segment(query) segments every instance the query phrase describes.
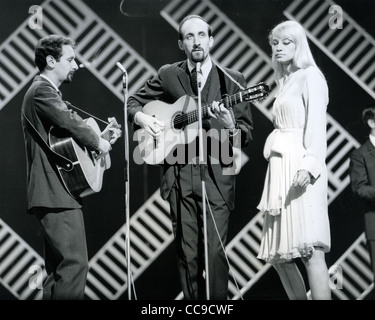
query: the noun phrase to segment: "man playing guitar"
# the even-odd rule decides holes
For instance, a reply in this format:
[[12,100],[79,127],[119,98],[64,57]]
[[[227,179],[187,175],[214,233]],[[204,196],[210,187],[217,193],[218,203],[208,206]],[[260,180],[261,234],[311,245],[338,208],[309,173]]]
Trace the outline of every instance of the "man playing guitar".
[[[209,153],[206,164],[200,165],[190,159],[173,164],[167,161],[160,163],[162,172],[161,189],[162,198],[169,201],[178,260],[178,266],[184,299],[215,299],[226,300],[228,291],[228,266],[224,250],[227,237],[230,212],[234,209],[235,175],[224,175],[222,162],[215,162]],[[225,108],[222,104],[212,102],[220,101],[225,94],[232,95],[240,91],[240,85],[246,88],[244,76],[239,72],[227,69],[225,73],[213,62],[209,54],[214,42],[209,24],[201,17],[196,15],[184,18],[180,24],[178,46],[186,55],[186,60],[162,66],[155,77],[151,79],[136,93],[128,98],[128,119],[136,131],[141,128],[157,139],[168,128],[168,124],[145,112],[144,105],[156,100],[172,104],[185,95],[194,96],[195,85],[191,83],[190,75],[195,67],[201,65],[201,95],[202,105],[212,104],[208,111],[210,116],[202,121],[204,130],[217,130],[218,136],[224,140],[239,139],[243,148],[251,139],[252,120],[249,102],[242,102],[233,106],[233,110]],[[207,213],[208,257],[203,252],[204,229],[202,223],[203,212],[202,208],[206,199],[209,204]],[[210,275],[209,280],[210,297],[205,287],[204,271],[207,271],[206,278]],[[204,172],[207,194],[202,194],[202,171]],[[204,258],[208,259],[208,270],[204,270]]]
[[44,256],[47,275],[43,285],[43,299],[66,300],[74,300],[83,299],[88,269],[88,257],[81,198],[72,196],[66,188],[60,176],[58,167],[51,156],[56,154],[49,150],[47,143],[49,131],[52,127],[59,129],[59,134],[71,137],[82,147],[98,154],[98,158],[105,157],[122,132],[110,122],[106,130],[112,132],[108,140],[95,130],[83,119],[70,109],[62,99],[61,93],[58,88],[64,82],[71,82],[74,74],[78,67],[75,61],[74,42],[69,38],[58,35],[50,35],[39,40],[35,52],[35,62],[40,72],[34,79],[24,98],[22,106],[22,121],[25,144],[27,167],[27,202],[28,213],[33,214],[39,221],[45,237],[45,244]]

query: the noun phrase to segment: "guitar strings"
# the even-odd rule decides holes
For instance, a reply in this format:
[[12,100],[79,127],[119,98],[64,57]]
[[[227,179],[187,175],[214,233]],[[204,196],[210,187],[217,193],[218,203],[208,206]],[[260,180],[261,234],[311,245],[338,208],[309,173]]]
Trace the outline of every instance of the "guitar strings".
[[[178,119],[175,119],[174,124],[175,126],[181,124],[186,123],[187,121],[188,124],[195,121],[198,117],[198,110],[194,110],[193,112],[187,113],[182,114]],[[222,99],[221,99],[219,103],[224,103],[227,109],[228,108],[227,106],[231,107],[233,103],[231,102],[237,103],[237,97],[241,98],[239,97],[241,93],[237,93],[232,96],[228,96]],[[258,99],[263,97],[267,94],[263,93],[257,93],[259,94],[255,94],[253,99]],[[203,111],[206,116],[207,114],[208,108],[212,105],[210,104],[203,107]],[[242,102],[242,99],[239,100]],[[258,90],[253,90],[256,91]]]

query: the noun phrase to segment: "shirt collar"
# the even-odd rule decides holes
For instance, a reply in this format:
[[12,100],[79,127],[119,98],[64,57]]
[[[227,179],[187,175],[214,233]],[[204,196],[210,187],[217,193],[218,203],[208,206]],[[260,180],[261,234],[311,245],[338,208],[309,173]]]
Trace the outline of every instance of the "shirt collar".
[[[212,66],[212,62],[210,58],[208,58],[201,66],[202,75],[205,77],[209,76],[208,75],[211,70]],[[190,74],[195,67],[189,59],[187,61]]]
[[61,96],[61,93],[57,86],[50,80],[52,79],[49,79],[46,75],[42,74],[40,74],[40,78],[41,77],[45,79],[50,82],[52,86],[56,89],[56,90]]

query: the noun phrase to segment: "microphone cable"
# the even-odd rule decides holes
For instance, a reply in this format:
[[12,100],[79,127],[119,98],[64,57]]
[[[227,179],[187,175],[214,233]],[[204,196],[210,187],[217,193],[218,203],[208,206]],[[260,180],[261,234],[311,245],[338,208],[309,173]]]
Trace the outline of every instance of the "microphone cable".
[[220,235],[211,209],[207,195],[207,193],[206,192],[205,197],[208,207],[217,235],[224,253],[229,269],[234,281],[235,285],[240,296],[241,300],[244,300],[238,285],[236,278],[232,269],[229,259]]

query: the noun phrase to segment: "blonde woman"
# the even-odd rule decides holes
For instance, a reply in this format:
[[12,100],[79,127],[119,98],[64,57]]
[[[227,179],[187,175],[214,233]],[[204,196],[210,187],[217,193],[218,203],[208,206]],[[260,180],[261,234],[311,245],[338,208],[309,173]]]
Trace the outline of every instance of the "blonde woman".
[[306,286],[295,259],[302,259],[306,270],[312,299],[325,300],[331,299],[328,271],[324,254],[330,250],[330,230],[327,199],[326,141],[326,111],[328,103],[328,87],[324,76],[317,66],[311,53],[305,32],[301,25],[293,21],[285,21],[273,28],[269,35],[269,41],[272,48],[272,59],[277,85],[277,92],[273,107],[273,119],[274,129],[267,138],[264,148],[264,155],[269,163],[266,174],[263,192],[258,208],[264,215],[263,234],[258,258],[272,264],[278,273],[289,300],[300,300],[307,299]]

